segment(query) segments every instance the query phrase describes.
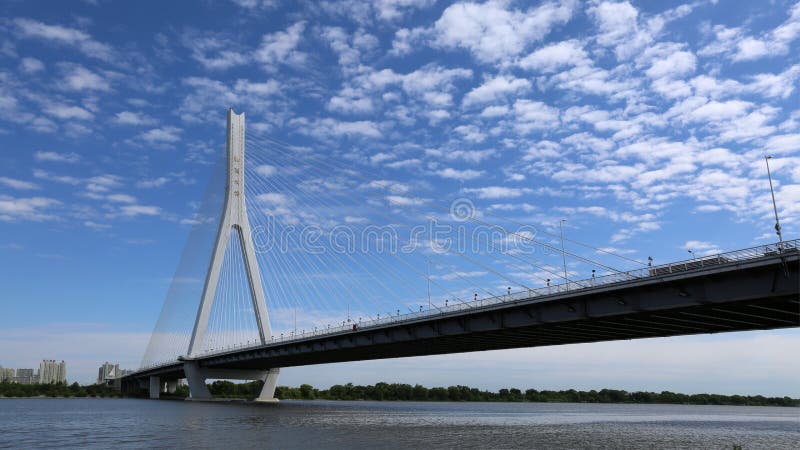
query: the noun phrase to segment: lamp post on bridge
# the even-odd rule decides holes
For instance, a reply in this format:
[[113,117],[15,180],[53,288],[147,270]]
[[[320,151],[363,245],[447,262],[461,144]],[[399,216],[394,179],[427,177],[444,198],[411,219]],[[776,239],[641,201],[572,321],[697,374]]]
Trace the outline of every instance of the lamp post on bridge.
[[765,162],[767,170],[769,183],[771,194],[775,219],[776,220],[775,227],[776,233],[779,238],[779,243],[778,248],[779,252],[782,252],[783,248],[782,234],[781,231],[775,197],[769,164],[769,160],[773,157],[769,155],[765,155]]

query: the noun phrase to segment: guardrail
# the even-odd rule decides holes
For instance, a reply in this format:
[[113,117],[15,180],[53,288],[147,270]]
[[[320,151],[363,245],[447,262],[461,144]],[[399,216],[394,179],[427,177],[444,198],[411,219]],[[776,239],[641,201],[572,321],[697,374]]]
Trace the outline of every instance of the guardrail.
[[[569,292],[585,291],[614,284],[693,271],[733,263],[784,254],[797,254],[800,250],[800,238],[780,243],[764,245],[660,265],[626,271],[580,280],[572,280],[540,288],[514,292],[504,295],[480,298],[466,302],[458,300],[456,304],[447,301],[444,307],[437,306],[421,311],[387,316],[369,320],[343,322],[343,324],[296,333],[292,332],[271,337],[266,345],[297,341],[320,336],[341,334],[426,318],[534,298],[545,298]],[[246,342],[217,349],[212,348],[196,356],[213,356],[251,348],[263,347],[260,342]],[[138,371],[154,369],[175,364],[177,361],[164,361],[142,368]]]

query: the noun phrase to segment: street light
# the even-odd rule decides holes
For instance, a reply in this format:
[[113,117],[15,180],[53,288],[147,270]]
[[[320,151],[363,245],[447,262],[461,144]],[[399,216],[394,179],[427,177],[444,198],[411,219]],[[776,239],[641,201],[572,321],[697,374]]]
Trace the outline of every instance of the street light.
[[765,154],[765,162],[767,170],[774,212],[776,222],[775,227],[776,232],[779,238],[779,244],[778,246],[779,252],[782,252],[783,246],[782,236],[778,213],[775,198],[773,186],[771,178],[771,174],[769,166],[769,160],[773,157]]

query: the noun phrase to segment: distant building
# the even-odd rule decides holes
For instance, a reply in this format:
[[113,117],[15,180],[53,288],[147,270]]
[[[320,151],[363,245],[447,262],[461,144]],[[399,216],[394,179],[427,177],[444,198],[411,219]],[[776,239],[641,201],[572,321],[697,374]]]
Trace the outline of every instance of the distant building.
[[33,384],[38,383],[38,377],[34,373],[34,369],[17,369],[14,379],[15,382],[21,384]]
[[113,364],[106,362],[99,367],[98,373],[97,384],[103,384],[110,385],[114,384],[114,381],[123,376],[133,371],[131,370],[120,369],[119,364]]
[[111,364],[108,362],[106,362],[102,365],[101,365],[98,371],[97,384],[105,384],[106,380],[115,378],[119,375],[116,374],[120,371],[119,364]]
[[59,362],[52,360],[41,360],[39,371],[38,382],[42,384],[54,384],[59,383],[66,384],[66,364],[63,360]]
[[12,368],[4,368],[0,367],[0,382],[15,382],[16,371]]

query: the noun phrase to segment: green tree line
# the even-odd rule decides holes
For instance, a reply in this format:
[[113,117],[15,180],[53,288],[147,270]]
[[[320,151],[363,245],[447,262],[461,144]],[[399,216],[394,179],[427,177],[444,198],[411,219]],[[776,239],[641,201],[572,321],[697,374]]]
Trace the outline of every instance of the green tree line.
[[[686,394],[663,391],[659,393],[608,389],[584,391],[578,391],[573,389],[557,391],[529,389],[525,391],[515,388],[505,388],[495,392],[460,385],[456,386],[428,388],[419,384],[415,385],[382,382],[365,386],[352,384],[336,385],[321,390],[307,384],[296,387],[278,386],[275,396],[280,399],[307,400],[319,399],[324,400],[421,401],[486,402],[550,402],[672,404],[762,406],[800,406],[800,400],[787,397],[776,397],[710,394]],[[108,386],[96,385],[81,386],[77,383],[70,384],[21,384],[2,382],[0,386],[0,397],[122,397],[121,393]],[[207,386],[214,397],[254,399],[260,392],[263,382],[234,383],[229,381],[217,380]],[[183,398],[189,395],[187,386],[179,386],[175,394],[162,396],[166,398]]]
[[[501,389],[496,392],[463,386],[436,387],[428,388],[418,384],[414,385],[381,382],[374,385],[361,386],[350,383],[343,385],[337,385],[321,390],[307,384],[296,387],[278,386],[275,396],[280,399],[298,399],[400,401],[509,402],[561,402],[584,403],[623,403],[764,406],[800,406],[800,399],[793,399],[789,397],[776,397],[710,394],[685,394],[663,391],[659,393],[608,389],[584,391],[578,391],[573,389],[557,391],[529,389],[525,391],[515,388]],[[262,383],[260,381],[237,384],[226,381],[217,381],[209,386],[212,394],[219,397],[253,398],[259,394]]]
[[102,385],[93,385],[81,386],[76,382],[70,385],[61,383],[51,384],[21,384],[4,381],[0,385],[0,396],[5,397],[38,397],[42,396],[47,397],[122,397],[121,393],[110,387]]

